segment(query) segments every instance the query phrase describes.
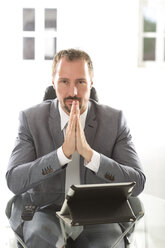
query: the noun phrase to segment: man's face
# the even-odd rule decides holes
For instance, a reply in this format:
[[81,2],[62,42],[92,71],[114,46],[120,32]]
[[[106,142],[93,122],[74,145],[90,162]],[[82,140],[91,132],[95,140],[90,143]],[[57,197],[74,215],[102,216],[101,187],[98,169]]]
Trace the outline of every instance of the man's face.
[[86,110],[88,101],[90,96],[90,91],[93,83],[91,80],[88,67],[87,62],[79,59],[74,61],[67,61],[65,57],[61,59],[57,65],[56,72],[53,83],[53,85],[56,91],[57,97],[63,110],[69,115],[71,109],[72,103],[75,99],[79,101],[80,110],[80,114],[81,114]]

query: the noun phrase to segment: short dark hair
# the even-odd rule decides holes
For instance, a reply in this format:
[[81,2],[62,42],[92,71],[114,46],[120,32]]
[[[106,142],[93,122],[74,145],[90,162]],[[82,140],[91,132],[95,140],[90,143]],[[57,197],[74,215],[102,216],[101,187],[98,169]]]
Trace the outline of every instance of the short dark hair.
[[91,59],[89,55],[85,52],[81,50],[77,49],[69,49],[65,50],[62,50],[60,51],[54,56],[52,68],[52,76],[53,80],[56,72],[56,69],[58,62],[62,59],[60,58],[65,57],[68,61],[72,61],[81,59],[86,61],[87,62],[90,75],[91,79],[93,78],[93,64]]

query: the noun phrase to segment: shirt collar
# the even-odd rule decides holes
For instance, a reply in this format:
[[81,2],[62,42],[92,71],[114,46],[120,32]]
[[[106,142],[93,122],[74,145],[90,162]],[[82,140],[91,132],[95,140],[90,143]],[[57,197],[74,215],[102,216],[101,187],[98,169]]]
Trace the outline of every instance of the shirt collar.
[[[63,130],[68,122],[69,120],[69,115],[67,115],[61,107],[59,103],[58,107],[59,105],[59,110],[61,121],[61,130]],[[85,127],[85,123],[87,115],[88,109],[88,105],[86,109],[80,116],[80,120],[83,130]]]

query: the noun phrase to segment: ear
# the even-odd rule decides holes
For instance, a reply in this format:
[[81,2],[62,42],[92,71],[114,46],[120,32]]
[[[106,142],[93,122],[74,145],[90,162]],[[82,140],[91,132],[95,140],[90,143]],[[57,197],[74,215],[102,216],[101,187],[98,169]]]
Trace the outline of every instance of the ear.
[[56,89],[55,86],[54,80],[52,80],[53,88]]
[[93,80],[90,85],[90,90],[93,86]]

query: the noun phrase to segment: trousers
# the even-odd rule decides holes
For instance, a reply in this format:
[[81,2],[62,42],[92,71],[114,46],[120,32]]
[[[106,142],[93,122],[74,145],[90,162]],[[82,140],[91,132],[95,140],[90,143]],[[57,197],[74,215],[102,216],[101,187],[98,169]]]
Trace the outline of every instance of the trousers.
[[[23,237],[24,241],[28,248],[34,248],[38,247],[43,248],[61,248],[64,246],[64,242],[59,221],[59,220],[54,211],[48,210],[45,209],[36,213],[31,221],[25,221],[23,227]],[[77,239],[72,242],[68,247],[71,248],[110,248],[115,242],[122,232],[120,226],[116,223],[111,224],[107,224],[91,225],[84,226],[83,232],[79,235]],[[125,248],[124,239],[120,243],[119,248]]]

